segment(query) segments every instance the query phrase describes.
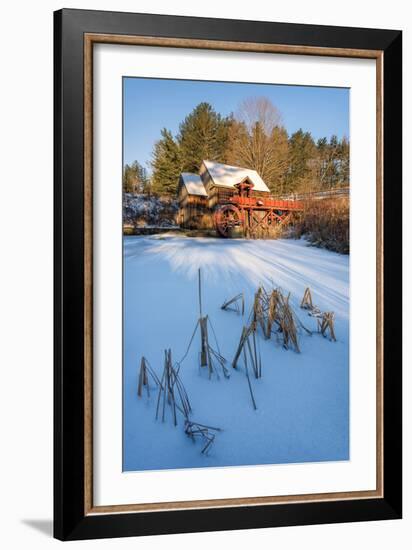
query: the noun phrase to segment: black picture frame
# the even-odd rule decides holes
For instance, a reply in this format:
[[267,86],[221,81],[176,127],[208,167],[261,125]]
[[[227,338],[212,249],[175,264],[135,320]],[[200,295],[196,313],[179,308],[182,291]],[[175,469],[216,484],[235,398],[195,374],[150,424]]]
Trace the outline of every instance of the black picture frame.
[[[402,257],[402,31],[170,16],[64,9],[54,13],[54,141],[54,304],[54,537],[67,540],[224,530],[402,518],[402,393],[401,332],[398,326],[401,321]],[[383,214],[384,218],[383,235],[384,258],[383,275],[384,344],[383,415],[383,497],[321,502],[304,502],[200,509],[124,513],[86,514],[84,502],[85,487],[84,444],[85,411],[84,372],[84,121],[84,36],[89,33],[196,39],[329,48],[347,48],[363,50],[380,50],[383,54]]]

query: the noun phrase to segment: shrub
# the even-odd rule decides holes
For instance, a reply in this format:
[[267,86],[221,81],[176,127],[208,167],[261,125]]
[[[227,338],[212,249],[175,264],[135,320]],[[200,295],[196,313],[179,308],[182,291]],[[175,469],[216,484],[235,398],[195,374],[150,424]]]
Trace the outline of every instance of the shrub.
[[322,247],[342,253],[349,254],[349,198],[344,198],[324,199],[320,200],[312,199],[305,202],[304,210],[294,225],[294,236],[299,237],[304,234],[312,244],[316,246]]

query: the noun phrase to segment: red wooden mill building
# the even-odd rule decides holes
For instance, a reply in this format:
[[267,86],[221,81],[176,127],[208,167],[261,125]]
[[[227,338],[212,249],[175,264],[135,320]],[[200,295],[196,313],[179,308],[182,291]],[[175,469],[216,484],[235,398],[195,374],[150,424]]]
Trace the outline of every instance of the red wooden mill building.
[[179,208],[178,222],[181,227],[188,229],[208,229],[215,228],[220,236],[225,237],[243,236],[256,238],[270,235],[271,228],[277,225],[288,223],[293,213],[302,210],[302,202],[294,200],[285,200],[271,196],[269,189],[258,173],[254,170],[204,160],[201,165],[199,174],[189,173],[182,173],[179,180],[178,193]]

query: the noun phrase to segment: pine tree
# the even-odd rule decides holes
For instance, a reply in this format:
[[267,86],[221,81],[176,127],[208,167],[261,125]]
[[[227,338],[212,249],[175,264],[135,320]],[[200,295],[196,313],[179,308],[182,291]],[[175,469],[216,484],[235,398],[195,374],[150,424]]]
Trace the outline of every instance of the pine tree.
[[340,143],[338,148],[339,170],[339,186],[349,186],[350,168],[350,159],[349,155],[350,149],[349,142],[347,138],[343,137]]
[[225,154],[228,136],[228,132],[231,122],[231,117],[226,118],[215,112],[215,111],[209,103],[204,102],[197,105],[189,115],[184,120],[180,125],[177,140],[179,146],[182,170],[184,171],[197,173],[203,160],[209,160],[221,162],[226,162]]
[[287,191],[292,192],[313,190],[316,185],[316,161],[317,153],[316,146],[310,132],[305,132],[300,129],[293,134],[292,133],[289,143],[290,156],[289,167],[286,182]]
[[317,176],[319,189],[331,189],[344,186],[349,184],[349,144],[345,137],[340,142],[334,134],[329,141],[325,138],[319,139],[317,143]]
[[340,144],[336,135],[332,135],[329,144],[329,152],[330,164],[329,168],[328,181],[328,187],[331,189],[337,187],[339,183],[339,172],[340,168],[339,155],[339,148]]
[[151,189],[151,184],[150,179],[147,172],[147,169],[137,162],[137,172],[139,180],[140,192],[143,193],[150,193]]
[[146,169],[136,160],[130,165],[126,164],[124,168],[123,175],[123,191],[127,193],[145,193],[149,192],[150,184]]
[[159,194],[176,195],[181,167],[179,148],[170,131],[165,128],[161,132],[161,139],[155,143],[152,161],[153,174],[152,179],[152,188],[154,192]]

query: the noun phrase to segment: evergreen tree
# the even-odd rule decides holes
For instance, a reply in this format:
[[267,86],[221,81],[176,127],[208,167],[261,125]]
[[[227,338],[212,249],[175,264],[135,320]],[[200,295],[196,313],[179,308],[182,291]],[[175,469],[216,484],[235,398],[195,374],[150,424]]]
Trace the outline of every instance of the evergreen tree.
[[161,139],[155,143],[152,161],[153,174],[152,179],[152,185],[153,191],[160,194],[176,195],[181,167],[179,148],[170,131],[165,128],[161,132]]
[[184,120],[180,125],[177,140],[179,146],[182,170],[184,171],[198,173],[201,163],[204,159],[221,162],[226,162],[225,154],[228,137],[228,132],[231,122],[231,117],[225,118],[216,112],[209,103],[204,102],[197,105],[194,109]]
[[285,192],[287,183],[287,175],[289,163],[289,158],[290,154],[289,149],[289,143],[288,134],[285,128],[281,126],[276,126],[273,131],[271,137],[273,144],[274,153],[272,161],[272,173],[268,181],[268,185],[273,194],[282,194]]
[[324,138],[318,140],[317,145],[317,177],[320,189],[331,189],[342,186],[349,185],[349,146],[348,142],[344,137],[340,142],[334,134],[329,142]]
[[338,148],[339,170],[339,186],[349,186],[350,168],[350,157],[349,155],[350,151],[349,142],[346,137],[343,137],[340,143]]
[[288,192],[293,192],[313,190],[316,185],[316,175],[315,170],[317,153],[316,146],[310,132],[305,132],[300,129],[293,134],[292,133],[289,143],[290,156],[288,173],[286,179],[286,187]]
[[282,194],[330,189],[349,185],[349,141],[345,138],[339,141],[335,135],[328,140],[325,136],[315,143],[311,134],[300,129],[289,137],[282,124],[280,112],[266,97],[245,99],[235,116],[223,117],[206,102],[198,104],[179,126],[179,133],[175,139],[169,130],[163,129],[161,133],[161,139],[155,144],[152,161],[153,173],[151,187],[145,170],[136,162],[130,166],[126,165],[124,173],[124,189],[133,192],[146,192],[151,189],[160,194],[174,195],[177,190],[179,176],[182,171],[198,173],[202,160],[206,159],[255,169],[261,176],[273,194]]
[[130,165],[126,164],[124,168],[123,175],[123,191],[127,193],[145,193],[149,192],[150,188],[150,184],[146,169],[136,160]]
[[334,188],[339,185],[340,174],[339,147],[339,143],[338,139],[336,135],[332,135],[329,144],[329,161],[328,186],[330,189]]
[[138,188],[140,193],[150,193],[150,179],[148,176],[146,168],[141,165],[141,164],[137,162],[137,174],[139,182],[139,186]]

